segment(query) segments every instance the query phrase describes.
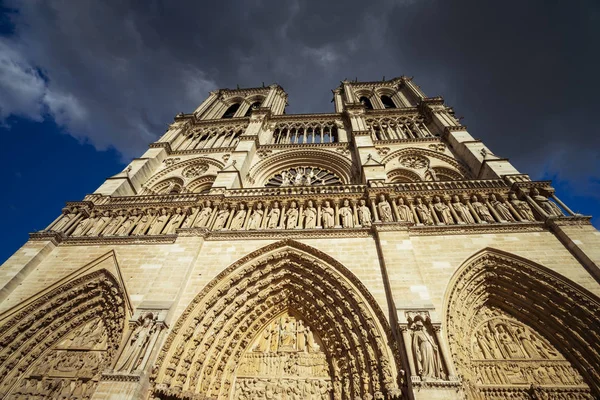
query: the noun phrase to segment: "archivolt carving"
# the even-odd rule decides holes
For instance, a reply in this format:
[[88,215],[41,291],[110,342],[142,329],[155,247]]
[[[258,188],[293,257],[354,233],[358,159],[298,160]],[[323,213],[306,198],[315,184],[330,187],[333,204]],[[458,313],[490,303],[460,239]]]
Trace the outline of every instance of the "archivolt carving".
[[[389,397],[399,396],[397,381],[398,372],[395,345],[382,312],[363,286],[349,271],[328,256],[308,246],[291,241],[283,241],[266,247],[245,257],[222,272],[196,297],[175,325],[159,356],[154,376],[156,393],[159,397],[168,396],[183,398],[202,396],[224,399],[230,396],[234,378],[245,373],[237,369],[242,362],[242,357],[260,342],[261,333],[272,324],[276,317],[290,312],[312,329],[321,342],[318,346],[327,359],[327,365],[323,371],[325,381],[330,379],[334,399],[347,399],[372,396],[379,398],[385,394]],[[290,335],[284,345],[296,354],[297,348],[296,339]],[[315,351],[317,344],[309,341]]]
[[[206,157],[198,157],[173,164],[152,176],[143,186],[147,188],[151,188],[158,182],[166,178],[173,176],[183,177],[183,174],[174,174],[175,171],[180,170],[189,171],[191,167],[212,166],[219,170],[220,170],[225,166],[222,162]],[[199,175],[195,175],[185,179],[194,179]]]
[[408,182],[418,182],[422,181],[421,177],[416,173],[412,171],[405,169],[396,169],[391,171],[387,174],[388,180],[393,183]]
[[60,398],[79,399],[90,398],[98,382],[101,371],[110,364],[118,347],[124,327],[125,315],[124,295],[119,285],[112,275],[105,270],[99,270],[67,283],[47,293],[5,316],[0,327],[0,398],[9,395],[18,398]]
[[432,171],[433,170],[438,181],[462,180],[466,178],[460,173],[459,172],[449,168],[442,167],[436,166],[438,167],[432,167]]
[[466,262],[452,278],[446,302],[446,320],[450,346],[458,371],[462,375],[473,398],[478,398],[505,385],[506,390],[493,398],[509,398],[507,392],[522,393],[510,398],[522,398],[532,385],[551,399],[560,391],[575,399],[592,399],[591,391],[596,396],[600,396],[600,300],[591,293],[540,265],[497,250],[487,249]]
[[186,186],[186,190],[192,193],[203,193],[208,192],[212,185],[216,177],[216,176],[212,175],[209,175],[196,179],[191,182]]
[[381,161],[382,164],[387,164],[391,161],[396,158],[419,157],[427,157],[429,160],[434,159],[440,160],[448,164],[456,170],[460,174],[465,177],[469,175],[465,167],[459,162],[451,157],[441,153],[427,149],[411,147],[397,150],[386,155]]
[[254,182],[256,182],[256,186],[264,186],[270,177],[287,168],[291,168],[300,165],[308,165],[329,170],[340,178],[343,184],[351,183],[352,164],[348,158],[334,152],[317,149],[312,149],[309,151],[292,150],[279,153],[261,161],[250,169],[249,175]]

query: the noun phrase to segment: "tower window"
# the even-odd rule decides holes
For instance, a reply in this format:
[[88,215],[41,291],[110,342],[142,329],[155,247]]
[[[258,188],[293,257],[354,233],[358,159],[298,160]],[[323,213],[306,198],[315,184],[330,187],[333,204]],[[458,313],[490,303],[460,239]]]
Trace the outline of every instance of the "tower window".
[[363,96],[361,96],[359,100],[361,104],[363,104],[366,109],[371,110],[373,109],[372,103],[371,102],[367,97]]
[[226,110],[222,117],[223,118],[233,118],[233,117],[237,111],[239,109],[240,105],[239,103],[234,103]]
[[252,103],[248,109],[245,114],[245,117],[249,117],[251,114],[252,110],[256,109],[260,107],[262,102],[260,101],[256,101]]
[[396,107],[396,106],[392,99],[389,96],[383,95],[381,97],[382,104],[383,104],[385,109],[397,108]]

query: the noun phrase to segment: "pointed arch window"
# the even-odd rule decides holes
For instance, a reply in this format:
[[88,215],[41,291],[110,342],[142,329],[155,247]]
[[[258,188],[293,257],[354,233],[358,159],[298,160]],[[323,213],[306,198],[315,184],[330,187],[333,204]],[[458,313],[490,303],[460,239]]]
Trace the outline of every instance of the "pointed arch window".
[[389,96],[383,95],[381,97],[382,104],[383,104],[385,109],[388,109],[397,108],[394,102]]
[[262,103],[262,101],[256,101],[252,103],[248,109],[245,114],[245,117],[249,117],[254,109],[256,109],[260,107]]
[[238,110],[240,106],[240,104],[239,103],[235,103],[231,105],[230,105],[223,115],[222,118],[233,118],[233,117]]
[[373,108],[371,101],[366,97],[365,96],[361,96],[359,99],[359,102],[364,105],[365,109],[370,110],[374,109]]

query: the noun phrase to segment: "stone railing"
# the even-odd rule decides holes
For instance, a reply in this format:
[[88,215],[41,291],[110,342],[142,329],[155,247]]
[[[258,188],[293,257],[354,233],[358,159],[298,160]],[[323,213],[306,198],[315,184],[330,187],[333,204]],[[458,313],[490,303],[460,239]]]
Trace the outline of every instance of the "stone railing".
[[338,114],[324,114],[322,115],[308,115],[304,116],[300,115],[277,117],[273,118],[272,122],[274,123],[272,138],[270,144],[318,144],[339,142],[338,128],[344,125]]

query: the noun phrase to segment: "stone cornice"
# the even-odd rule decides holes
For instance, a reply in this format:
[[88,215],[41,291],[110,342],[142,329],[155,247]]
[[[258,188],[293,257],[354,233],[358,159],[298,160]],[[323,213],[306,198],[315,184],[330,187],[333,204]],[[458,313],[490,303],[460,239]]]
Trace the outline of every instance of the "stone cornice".
[[105,245],[128,244],[170,244],[175,242],[177,238],[177,235],[149,235],[143,236],[103,236],[81,237],[73,237],[63,238],[62,245],[71,245],[75,246],[80,245]]
[[522,232],[541,232],[546,231],[543,222],[522,222],[520,223],[506,223],[484,224],[454,225],[442,225],[430,226],[414,225],[409,227],[409,235],[414,236],[458,235],[475,234],[515,233]]

